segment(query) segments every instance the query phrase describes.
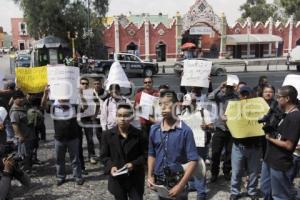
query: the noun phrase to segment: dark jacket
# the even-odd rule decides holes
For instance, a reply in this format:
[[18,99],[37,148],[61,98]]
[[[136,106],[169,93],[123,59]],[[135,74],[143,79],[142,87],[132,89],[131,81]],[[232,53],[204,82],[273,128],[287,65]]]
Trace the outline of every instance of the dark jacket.
[[[138,193],[143,193],[144,191],[145,172],[144,170],[145,158],[144,153],[146,150],[147,146],[143,139],[141,131],[137,129],[132,126],[130,126],[128,131],[129,133],[128,137],[125,141],[123,147],[122,147],[119,134],[118,133],[117,126],[103,133],[101,153],[101,159],[105,167],[105,173],[109,174],[108,185],[108,189],[112,194],[116,195],[120,194],[122,190],[129,191],[130,187],[135,187]],[[119,169],[129,162],[133,164],[133,171],[130,172],[129,175],[125,175],[118,177],[114,177],[110,174],[111,168],[115,166]]]

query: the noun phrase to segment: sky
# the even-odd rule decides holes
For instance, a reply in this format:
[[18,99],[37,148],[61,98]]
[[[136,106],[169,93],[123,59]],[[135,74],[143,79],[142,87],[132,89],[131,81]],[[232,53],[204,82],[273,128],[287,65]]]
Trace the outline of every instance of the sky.
[[[179,11],[183,15],[188,12],[189,8],[193,5],[196,0],[110,0],[110,4],[109,9],[108,16],[113,15],[127,14],[130,12],[133,14],[138,14],[145,13],[156,14],[161,13],[170,15],[169,17],[175,16],[176,12]],[[215,12],[215,13],[219,15],[224,12],[226,17],[229,24],[230,25],[234,24],[236,20],[240,17],[241,13],[239,10],[240,5],[246,2],[246,0],[206,0],[211,5]],[[10,18],[17,17],[22,17],[22,12],[17,5],[13,3],[13,0],[0,0],[0,26],[2,26],[5,32],[11,33]],[[272,0],[267,0],[268,2],[272,2]]]

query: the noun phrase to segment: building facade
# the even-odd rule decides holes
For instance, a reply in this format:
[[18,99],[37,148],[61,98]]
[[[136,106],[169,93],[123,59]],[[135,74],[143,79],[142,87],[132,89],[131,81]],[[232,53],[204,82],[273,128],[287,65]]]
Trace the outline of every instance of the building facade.
[[32,40],[28,33],[26,20],[25,22],[23,18],[11,18],[12,36],[12,47],[16,49],[17,50],[22,50],[29,49],[31,46],[32,48]]
[[156,59],[159,61],[163,61],[167,59],[182,57],[185,52],[181,48],[182,45],[189,42],[195,45],[192,51],[194,57],[201,56],[211,58],[223,57],[242,58],[254,58],[273,57],[285,55],[298,44],[300,45],[300,22],[297,22],[291,17],[287,23],[275,22],[271,18],[266,22],[258,22],[254,24],[249,17],[244,24],[239,23],[229,26],[224,15],[218,16],[213,10],[206,0],[196,0],[187,13],[181,16],[178,12],[175,17],[170,19],[165,15],[160,14],[155,16],[147,14],[138,15],[120,16],[114,17],[114,21],[110,16],[110,21],[104,31],[104,40],[109,49],[109,53],[116,52],[130,52],[135,53],[145,59]]

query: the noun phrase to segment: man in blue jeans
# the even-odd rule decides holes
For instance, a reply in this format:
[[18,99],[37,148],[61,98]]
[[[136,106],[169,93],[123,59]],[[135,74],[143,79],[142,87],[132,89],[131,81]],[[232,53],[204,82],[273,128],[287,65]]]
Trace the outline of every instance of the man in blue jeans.
[[290,180],[289,176],[293,168],[293,153],[297,145],[300,135],[300,112],[296,105],[299,103],[297,98],[298,94],[297,90],[292,86],[284,86],[279,89],[276,96],[277,100],[279,106],[285,114],[281,117],[283,118],[279,123],[276,131],[272,133],[266,133],[267,147],[265,156],[262,168],[261,181],[261,191],[263,192],[265,200],[290,200],[295,199],[294,194],[292,191],[292,184]]
[[45,89],[41,104],[44,109],[48,112],[51,112],[53,118],[55,134],[54,136],[55,140],[55,146],[57,177],[57,186],[62,185],[65,181],[66,177],[65,168],[65,156],[67,151],[69,152],[71,164],[73,171],[73,176],[78,186],[79,185],[83,185],[84,181],[82,177],[81,165],[79,157],[79,130],[80,128],[77,121],[76,116],[77,106],[73,105],[67,100],[55,100],[55,103],[48,104],[49,87],[47,86]]

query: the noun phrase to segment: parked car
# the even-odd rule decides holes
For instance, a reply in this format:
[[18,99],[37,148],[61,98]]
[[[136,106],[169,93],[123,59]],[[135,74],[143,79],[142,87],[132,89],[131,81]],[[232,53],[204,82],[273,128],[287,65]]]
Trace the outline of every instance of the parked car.
[[29,54],[18,54],[15,61],[15,66],[18,67],[30,67],[31,57]]
[[[226,73],[226,71],[225,67],[224,67],[220,65],[215,63],[214,65],[214,62],[212,66],[211,75],[214,76],[225,75]],[[176,75],[181,76],[182,72],[183,72],[184,60],[179,61],[175,62],[174,67],[174,71]],[[202,59],[197,58],[193,59],[188,59],[191,60],[205,60],[207,59]]]
[[95,66],[90,68],[89,72],[96,73],[103,73],[106,75],[108,75],[111,66],[114,62],[119,61],[122,66],[126,74],[137,74],[145,76],[153,76],[153,75],[158,73],[158,64],[156,63],[141,60],[139,57],[133,54],[123,53],[116,53],[109,56],[111,57],[107,60],[95,60]]

